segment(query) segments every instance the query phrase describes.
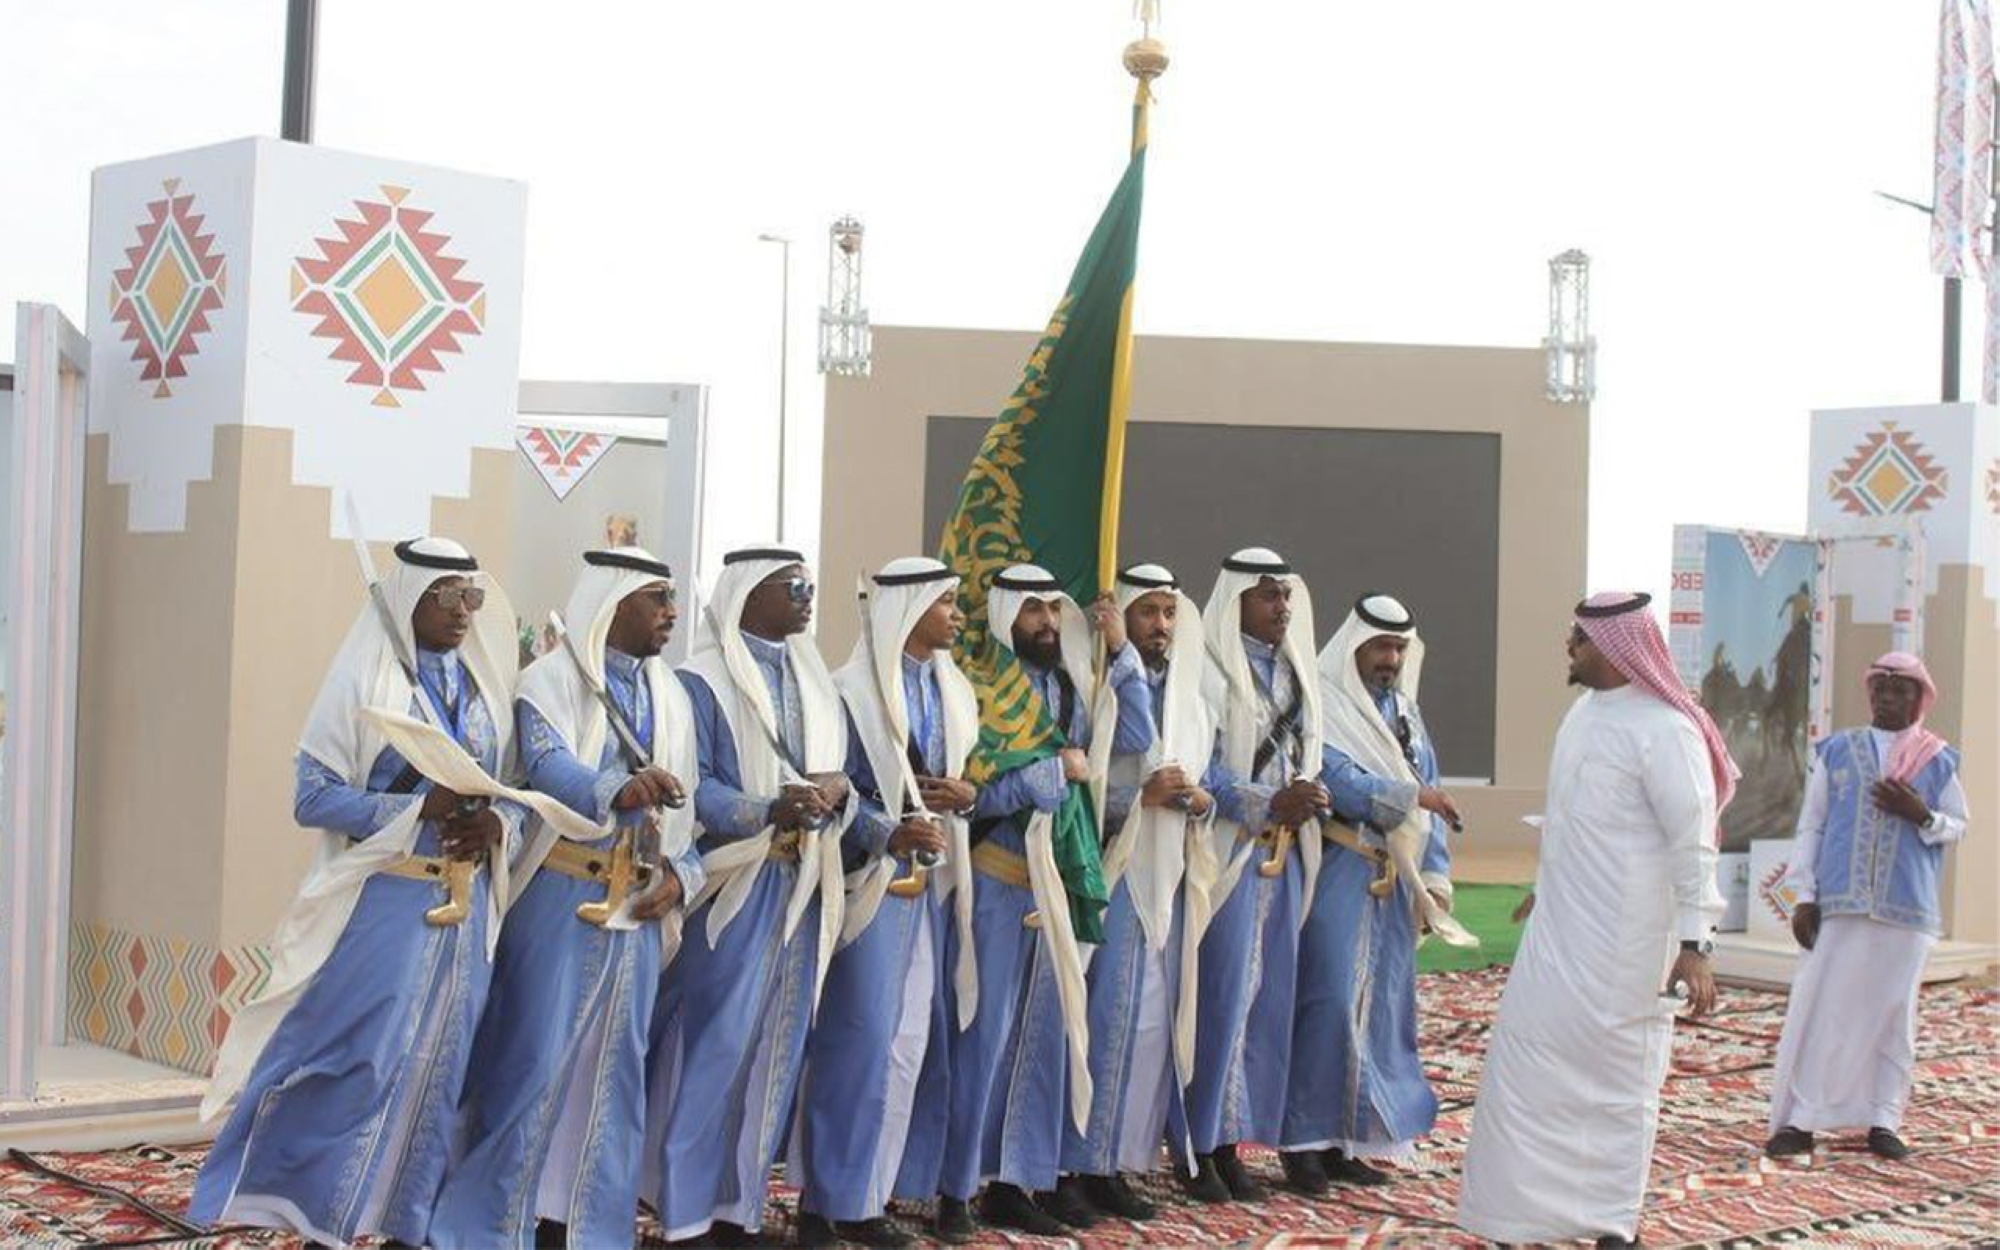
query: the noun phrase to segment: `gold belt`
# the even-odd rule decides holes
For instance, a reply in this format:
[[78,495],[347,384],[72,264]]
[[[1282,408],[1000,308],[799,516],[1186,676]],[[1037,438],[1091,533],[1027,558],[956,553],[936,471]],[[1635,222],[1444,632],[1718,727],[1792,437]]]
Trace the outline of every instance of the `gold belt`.
[[403,857],[379,869],[380,874],[419,880],[434,881],[441,885],[445,883],[450,867],[455,862],[464,862],[476,869],[482,864],[471,861],[453,861],[440,857],[431,857],[411,854]]
[[621,834],[611,847],[593,848],[565,840],[558,841],[550,850],[543,863],[544,867],[571,878],[588,882],[604,881],[611,874],[614,857],[628,845],[626,835]]
[[795,862],[800,859],[801,832],[797,830],[782,830],[774,833],[768,854],[768,859]]
[[971,862],[974,870],[1004,884],[1020,888],[1031,888],[1031,880],[1026,858],[987,841],[983,841],[972,849]]

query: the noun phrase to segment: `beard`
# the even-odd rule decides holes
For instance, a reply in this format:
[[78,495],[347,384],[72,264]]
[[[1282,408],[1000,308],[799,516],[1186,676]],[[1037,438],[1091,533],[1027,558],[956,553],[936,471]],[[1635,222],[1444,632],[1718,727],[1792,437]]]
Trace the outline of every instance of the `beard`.
[[1015,652],[1023,659],[1041,668],[1054,668],[1061,660],[1060,638],[1052,631],[1045,635],[1016,639]]

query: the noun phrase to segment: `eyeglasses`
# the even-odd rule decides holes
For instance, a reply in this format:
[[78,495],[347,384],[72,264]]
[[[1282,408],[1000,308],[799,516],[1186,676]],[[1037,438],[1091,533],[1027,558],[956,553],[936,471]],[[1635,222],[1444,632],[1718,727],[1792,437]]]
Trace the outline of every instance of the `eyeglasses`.
[[672,586],[663,584],[634,591],[631,597],[649,601],[656,607],[663,608],[673,606],[677,601],[676,591]]
[[789,600],[796,604],[806,604],[812,602],[816,593],[816,586],[812,581],[804,577],[793,577],[780,584],[785,587]]
[[483,607],[486,597],[486,589],[478,586],[435,586],[425,591],[426,595],[434,598],[441,609],[454,612],[462,605],[468,612],[476,612]]

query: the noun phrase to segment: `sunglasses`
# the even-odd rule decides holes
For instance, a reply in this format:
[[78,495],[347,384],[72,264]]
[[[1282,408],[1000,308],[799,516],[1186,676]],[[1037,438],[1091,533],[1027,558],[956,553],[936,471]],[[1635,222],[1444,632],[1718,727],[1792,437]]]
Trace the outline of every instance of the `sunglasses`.
[[675,605],[677,601],[676,590],[670,585],[660,585],[633,592],[632,597],[647,601],[657,608],[664,608]]
[[810,579],[800,576],[796,576],[777,584],[785,587],[788,599],[795,604],[807,604],[812,602],[816,594],[816,586]]
[[447,611],[454,611],[463,606],[467,611],[476,612],[483,607],[486,597],[486,589],[476,586],[451,586],[447,587],[431,587],[424,594],[435,599],[439,607]]

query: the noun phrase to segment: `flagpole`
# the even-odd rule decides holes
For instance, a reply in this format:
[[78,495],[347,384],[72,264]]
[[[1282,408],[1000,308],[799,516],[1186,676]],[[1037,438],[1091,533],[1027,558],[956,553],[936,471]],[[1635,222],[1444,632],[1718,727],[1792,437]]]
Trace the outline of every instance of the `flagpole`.
[[[1134,278],[1126,289],[1121,305],[1113,364],[1100,521],[1099,564],[1099,590],[1112,591],[1118,567],[1117,551],[1127,426],[1130,405],[1133,350],[1132,316],[1137,267]],[[1123,65],[1137,81],[1132,117],[1131,158],[1140,160],[1147,148],[1151,81],[1165,72],[1169,61],[1164,44],[1151,36],[1151,6],[1145,7],[1145,34],[1124,49]]]

